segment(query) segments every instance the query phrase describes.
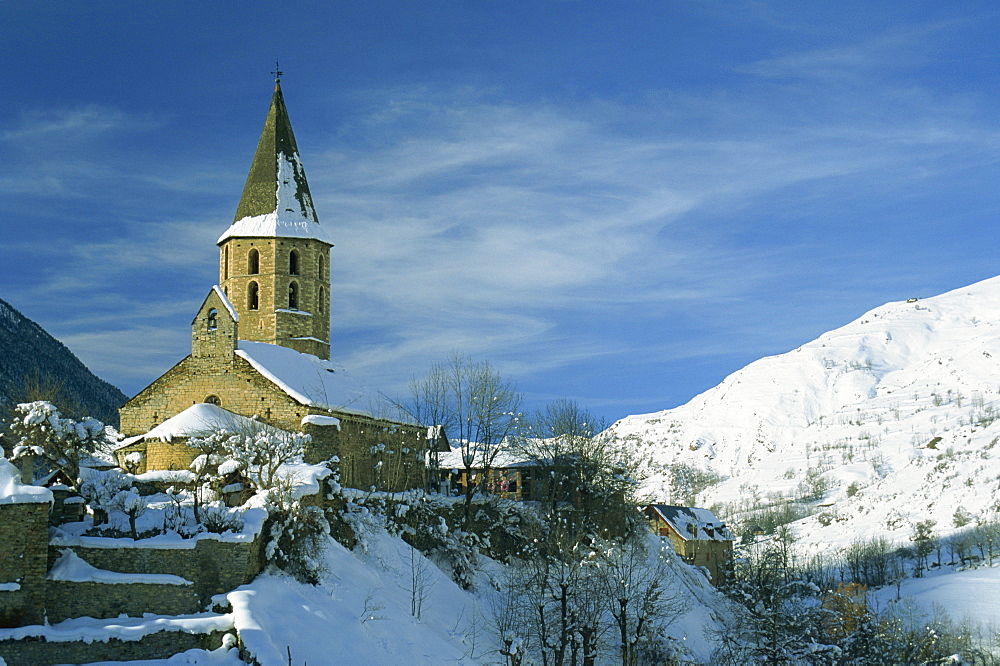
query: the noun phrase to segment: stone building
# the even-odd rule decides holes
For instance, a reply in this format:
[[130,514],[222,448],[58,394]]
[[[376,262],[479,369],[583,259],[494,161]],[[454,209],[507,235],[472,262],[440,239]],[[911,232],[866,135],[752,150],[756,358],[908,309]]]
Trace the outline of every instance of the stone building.
[[[141,438],[163,422],[202,402],[286,431],[304,431],[313,438],[305,460],[313,463],[339,456],[342,483],[353,487],[393,490],[426,485],[436,440],[427,438],[428,428],[374,417],[362,390],[341,367],[330,362],[330,236],[316,214],[283,98],[278,81],[233,223],[220,235],[219,284],[211,288],[192,322],[192,352],[120,408],[121,432],[130,438],[130,451],[142,454],[154,438]],[[164,464],[183,470],[195,453],[178,446],[170,456],[159,449],[143,466],[148,470]]]
[[687,563],[707,569],[711,582],[717,586],[723,582],[732,557],[733,547],[733,536],[723,521],[719,519],[708,509],[657,504],[651,504],[643,507],[643,512],[652,530],[661,537],[669,540],[675,551]]

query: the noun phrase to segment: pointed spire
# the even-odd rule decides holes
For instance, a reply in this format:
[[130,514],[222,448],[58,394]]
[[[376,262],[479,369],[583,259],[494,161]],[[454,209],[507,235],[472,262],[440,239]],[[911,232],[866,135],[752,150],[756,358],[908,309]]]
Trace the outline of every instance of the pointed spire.
[[274,92],[264,126],[235,215],[233,223],[218,242],[230,237],[262,237],[281,236],[325,239],[318,221],[280,86],[280,71],[276,69]]

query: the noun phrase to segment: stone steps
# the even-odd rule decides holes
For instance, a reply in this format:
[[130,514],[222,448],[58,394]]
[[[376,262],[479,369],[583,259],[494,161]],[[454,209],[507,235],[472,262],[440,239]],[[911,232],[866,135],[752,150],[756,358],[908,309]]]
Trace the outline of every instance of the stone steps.
[[74,618],[50,625],[36,625],[0,630],[0,656],[9,664],[24,664],[87,663],[103,661],[123,661],[145,659],[163,659],[191,649],[213,650],[222,646],[235,644],[232,614],[198,613],[185,615],[149,615],[139,618],[96,619],[87,617]]

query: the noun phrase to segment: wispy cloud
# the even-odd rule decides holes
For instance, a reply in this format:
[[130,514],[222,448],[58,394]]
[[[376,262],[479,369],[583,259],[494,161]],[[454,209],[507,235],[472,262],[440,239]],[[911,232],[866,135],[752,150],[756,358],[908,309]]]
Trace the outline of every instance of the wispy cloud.
[[[342,92],[350,114],[341,127],[324,127],[324,144],[298,140],[321,220],[332,232],[333,354],[365,383],[391,393],[456,347],[527,379],[574,368],[567,395],[579,390],[613,405],[622,383],[607,388],[588,375],[638,373],[643,365],[664,367],[679,359],[748,356],[786,350],[836,304],[845,308],[871,274],[874,254],[858,251],[871,220],[853,210],[856,200],[898,200],[917,183],[943,191],[967,169],[998,160],[1000,134],[973,97],[943,94],[898,75],[934,56],[925,44],[948,32],[946,25],[900,29],[791,50],[739,66],[735,85],[642,92],[630,98],[527,99],[497,87],[423,85]],[[86,105],[73,110],[30,113],[0,134],[26,167],[0,178],[0,187],[12,201],[3,210],[35,209],[42,195],[53,219],[64,213],[72,222],[62,234],[28,234],[0,245],[3,279],[78,331],[61,336],[99,372],[136,390],[187,351],[189,316],[217,276],[215,239],[229,221],[247,165],[201,155],[181,164],[133,150],[129,164],[84,149],[93,138],[155,129],[157,120]],[[72,196],[113,200],[106,206],[58,203]],[[46,148],[33,155],[22,149],[33,142]],[[810,308],[808,295],[825,304]]]
[[97,136],[113,132],[149,130],[162,125],[151,116],[137,116],[118,109],[96,104],[87,104],[73,108],[29,110],[21,113],[16,126],[0,131],[0,140],[35,145],[54,141],[67,142],[90,140]]

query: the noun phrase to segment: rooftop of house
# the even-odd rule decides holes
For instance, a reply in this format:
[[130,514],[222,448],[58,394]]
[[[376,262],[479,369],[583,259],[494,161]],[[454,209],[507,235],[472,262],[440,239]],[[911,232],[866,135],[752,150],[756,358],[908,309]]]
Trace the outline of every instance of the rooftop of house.
[[718,518],[708,509],[657,504],[650,504],[647,509],[666,522],[685,540],[731,541],[734,537],[723,521]]

